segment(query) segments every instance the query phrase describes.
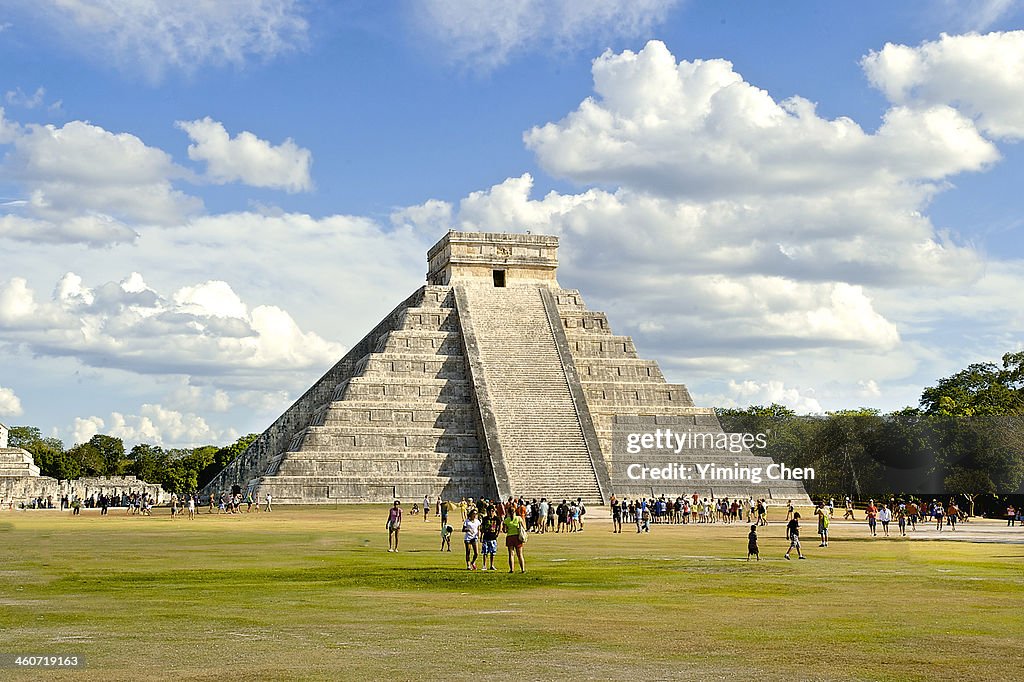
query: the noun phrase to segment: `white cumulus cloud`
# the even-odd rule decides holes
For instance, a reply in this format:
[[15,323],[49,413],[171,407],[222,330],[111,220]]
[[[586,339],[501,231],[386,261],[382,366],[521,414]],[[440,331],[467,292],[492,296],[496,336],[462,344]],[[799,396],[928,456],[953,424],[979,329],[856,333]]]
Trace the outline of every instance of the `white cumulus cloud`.
[[193,447],[237,440],[238,434],[230,429],[222,431],[212,428],[203,417],[190,413],[184,413],[156,404],[142,404],[137,415],[127,415],[117,412],[111,413],[106,434],[120,438],[129,445],[142,442],[169,447]]
[[104,419],[94,416],[84,418],[76,417],[70,430],[74,444],[79,444],[87,442],[94,436],[102,432],[105,425]]
[[766,91],[746,82],[725,59],[678,61],[660,41],[650,41],[640,52],[606,53],[595,61],[593,71],[596,97],[586,99],[562,121],[532,128],[523,138],[547,171],[583,183],[597,183],[642,188],[646,191],[698,199],[853,192],[869,187],[940,178],[963,171],[979,170],[999,158],[995,146],[979,134],[970,120],[950,107],[938,104],[924,109],[900,107],[889,111],[877,133],[869,134],[850,118],[824,119],[818,116],[813,103],[797,96],[777,103]]
[[186,132],[193,142],[188,148],[189,159],[207,163],[207,177],[216,184],[239,181],[251,186],[279,188],[291,192],[304,191],[312,188],[310,169],[312,158],[311,152],[296,145],[290,138],[275,146],[245,130],[232,138],[221,123],[207,117],[201,120],[177,122],[177,126]]
[[918,107],[951,106],[975,120],[979,129],[997,138],[1020,139],[1024,136],[1024,30],[983,34],[943,35],[938,40],[925,42],[917,47],[888,43],[879,51],[873,51],[863,59],[862,63],[869,80],[893,102]]
[[0,417],[15,417],[23,414],[23,408],[20,399],[15,393],[13,389],[0,386]]
[[0,285],[0,330],[5,340],[24,344],[33,354],[76,358],[87,366],[123,369],[143,374],[216,377],[227,385],[242,383],[278,375],[328,367],[343,355],[343,347],[301,329],[287,311],[272,305],[247,306],[225,282],[216,280],[183,287],[165,297],[148,287],[137,272],[120,281],[88,287],[77,274],[67,273],[57,284],[50,300],[38,298],[21,277]]
[[140,225],[166,226],[176,224],[203,209],[202,201],[175,188],[174,181],[189,176],[164,150],[146,145],[141,139],[130,133],[114,133],[84,121],[71,121],[62,126],[30,124],[24,126],[6,121],[0,109],[0,144],[9,144],[12,148],[0,161],[0,172],[18,187],[24,198],[0,206],[0,238],[39,243],[81,243],[94,246],[103,246],[134,241],[138,235],[136,227]]

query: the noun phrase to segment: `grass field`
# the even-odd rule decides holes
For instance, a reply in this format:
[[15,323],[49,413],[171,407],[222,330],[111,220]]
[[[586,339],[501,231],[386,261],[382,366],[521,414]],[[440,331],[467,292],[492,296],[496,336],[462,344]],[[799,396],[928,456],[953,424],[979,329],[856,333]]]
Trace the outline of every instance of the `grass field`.
[[819,550],[812,523],[804,526],[807,561],[785,561],[782,523],[761,530],[762,562],[745,562],[747,526],[654,526],[650,535],[611,534],[609,520],[592,520],[583,534],[534,536],[527,547],[528,574],[466,572],[458,533],[451,554],[438,552],[437,523],[406,519],[400,553],[387,554],[384,507],[326,509],[281,507],[271,513],[171,519],[163,508],[152,518],[52,512],[2,512],[0,521],[0,653],[83,654],[89,667],[82,671],[0,671],[0,679],[216,679],[221,680],[318,679],[636,679],[881,680],[1020,679],[1024,628],[1024,545],[866,538],[864,528],[834,524],[831,547]]

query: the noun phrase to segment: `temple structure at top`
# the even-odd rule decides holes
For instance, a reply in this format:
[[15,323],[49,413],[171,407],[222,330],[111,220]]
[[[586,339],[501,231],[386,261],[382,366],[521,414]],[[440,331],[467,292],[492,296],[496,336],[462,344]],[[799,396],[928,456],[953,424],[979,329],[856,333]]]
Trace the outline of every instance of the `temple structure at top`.
[[630,454],[621,447],[622,433],[672,429],[675,433],[723,434],[714,410],[695,406],[685,385],[667,383],[656,361],[639,358],[631,337],[613,334],[605,314],[587,309],[578,290],[561,288],[557,280],[557,236],[450,231],[427,252],[427,283],[403,301],[208,485],[204,493],[236,489],[290,504],[388,502],[394,499],[508,497],[576,499],[602,505],[614,494],[621,497],[690,495],[808,500],[800,481],[751,483],[741,480],[654,480],[636,475],[642,468],[659,469],[683,462],[766,468],[772,460],[751,453],[716,450],[705,442],[679,450],[651,450]]

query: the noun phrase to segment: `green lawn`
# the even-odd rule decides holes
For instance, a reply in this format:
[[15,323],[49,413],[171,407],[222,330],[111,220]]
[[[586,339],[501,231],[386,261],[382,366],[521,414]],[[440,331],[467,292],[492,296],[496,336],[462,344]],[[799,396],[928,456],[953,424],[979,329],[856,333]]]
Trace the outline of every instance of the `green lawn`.
[[253,681],[290,678],[359,679],[638,679],[837,679],[1016,679],[1024,640],[1024,545],[866,538],[862,528],[833,524],[833,546],[819,550],[811,523],[804,526],[807,561],[785,561],[782,523],[761,530],[762,562],[744,562],[747,526],[654,526],[650,535],[610,534],[610,521],[593,520],[582,534],[534,536],[527,547],[528,574],[466,572],[459,534],[454,535],[452,554],[438,553],[437,523],[406,519],[400,553],[387,554],[384,507],[280,508],[269,514],[171,519],[164,508],[151,518],[46,512],[0,512],[0,653],[77,653],[87,657],[87,670],[22,674],[0,669],[0,679],[207,679]]

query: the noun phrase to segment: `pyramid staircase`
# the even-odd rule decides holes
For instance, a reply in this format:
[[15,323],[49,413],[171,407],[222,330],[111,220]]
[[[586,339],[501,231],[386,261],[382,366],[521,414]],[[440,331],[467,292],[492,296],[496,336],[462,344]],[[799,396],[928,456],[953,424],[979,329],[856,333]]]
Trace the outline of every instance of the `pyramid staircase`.
[[604,497],[591,448],[596,448],[596,439],[589,447],[584,431],[585,415],[583,419],[570,387],[570,379],[556,343],[555,334],[544,303],[544,288],[527,285],[507,288],[474,286],[460,287],[459,310],[468,309],[462,316],[464,326],[470,319],[475,333],[480,376],[473,378],[486,385],[485,390],[493,407],[493,415],[511,493],[529,498],[581,499],[592,504],[601,504]]

